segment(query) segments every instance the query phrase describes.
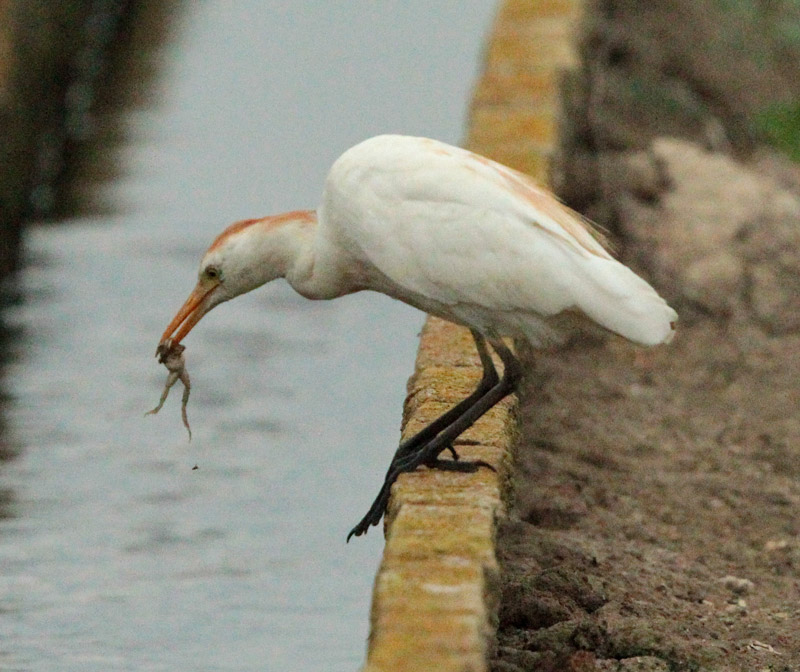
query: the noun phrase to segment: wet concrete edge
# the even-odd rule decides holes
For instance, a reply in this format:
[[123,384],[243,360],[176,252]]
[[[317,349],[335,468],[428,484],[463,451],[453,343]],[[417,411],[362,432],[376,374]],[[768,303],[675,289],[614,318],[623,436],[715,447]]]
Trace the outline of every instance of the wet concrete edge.
[[[456,447],[465,459],[483,459],[496,467],[496,474],[483,468],[473,475],[422,470],[402,476],[394,486],[385,528],[386,546],[374,585],[370,634],[365,671],[438,670],[479,671],[488,669],[487,659],[494,646],[498,602],[498,567],[494,544],[497,519],[503,516],[508,499],[515,431],[514,398],[498,406],[461,437],[466,443]],[[583,0],[502,0],[485,49],[484,70],[473,95],[465,147],[549,182],[560,117],[560,81],[566,70],[578,67],[577,30],[584,4]],[[402,435],[408,437],[469,393],[481,377],[479,362],[469,331],[430,317],[423,331],[414,374],[409,381]]]

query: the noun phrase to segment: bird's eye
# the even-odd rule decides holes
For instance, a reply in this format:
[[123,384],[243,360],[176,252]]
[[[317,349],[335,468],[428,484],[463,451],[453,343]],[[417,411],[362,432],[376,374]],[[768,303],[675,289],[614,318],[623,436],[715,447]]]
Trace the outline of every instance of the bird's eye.
[[218,268],[214,266],[208,266],[204,271],[205,277],[210,280],[216,280],[220,278],[220,272]]

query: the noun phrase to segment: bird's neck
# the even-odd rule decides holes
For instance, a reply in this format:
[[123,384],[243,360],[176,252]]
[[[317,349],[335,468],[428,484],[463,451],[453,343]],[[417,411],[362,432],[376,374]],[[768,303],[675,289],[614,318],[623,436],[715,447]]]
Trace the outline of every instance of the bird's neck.
[[[247,247],[247,265],[252,271],[257,287],[277,277],[285,278],[291,282],[294,277],[302,278],[314,266],[314,239],[317,226],[317,220],[315,211],[302,210],[272,216],[257,220],[252,220],[253,226],[248,228],[245,240]],[[265,277],[259,277],[263,271]]]
[[238,280],[235,287],[229,280],[229,298],[252,290],[276,278],[285,278],[294,289],[306,298],[315,299],[333,298],[356,290],[348,275],[346,261],[339,255],[331,253],[331,245],[318,223],[317,212],[304,210],[291,212],[255,220],[247,220],[233,225],[217,239],[210,249],[209,254],[228,241],[228,248],[222,253],[228,255],[226,267],[239,269],[231,275]]
[[315,262],[314,240],[317,228],[317,220],[315,211],[296,211],[272,218],[268,232],[270,254],[272,258],[272,265],[278,269],[280,276],[285,278],[294,288],[296,284],[303,284],[313,273]]
[[273,264],[280,268],[280,275],[286,279],[295,291],[310,299],[325,299],[337,297],[350,290],[341,286],[339,269],[331,267],[330,260],[324,252],[325,244],[321,239],[316,211],[297,211],[275,217],[276,223],[269,233],[271,253],[278,258],[273,258]]

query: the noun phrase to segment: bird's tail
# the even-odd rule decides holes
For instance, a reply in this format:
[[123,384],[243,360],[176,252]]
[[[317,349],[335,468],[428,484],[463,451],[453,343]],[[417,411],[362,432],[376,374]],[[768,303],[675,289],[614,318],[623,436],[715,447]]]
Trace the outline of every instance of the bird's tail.
[[652,346],[672,341],[679,316],[648,283],[624,265],[612,259],[592,259],[591,268],[587,268],[588,284],[580,283],[580,287],[586,295],[576,297],[579,308],[589,317],[604,327],[630,340],[643,345]]

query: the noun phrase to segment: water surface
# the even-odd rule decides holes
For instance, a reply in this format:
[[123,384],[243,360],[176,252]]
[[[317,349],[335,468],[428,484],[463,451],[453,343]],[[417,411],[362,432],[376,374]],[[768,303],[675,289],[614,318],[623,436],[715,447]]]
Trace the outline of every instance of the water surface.
[[26,237],[26,264],[3,322],[10,339],[4,371],[3,450],[16,455],[0,465],[0,670],[355,670],[363,661],[372,583],[383,543],[379,529],[345,546],[345,534],[371,503],[396,442],[406,379],[412,370],[422,315],[382,296],[364,293],[330,302],[307,302],[280,282],[214,310],[185,341],[193,388],[189,411],[194,437],[190,444],[180,420],[178,387],[158,416],[142,417],[157,402],[166,373],[152,357],[159,335],[194,283],[197,260],[218,229],[236,219],[316,205],[327,168],[341,151],[367,136],[386,131],[427,135],[458,143],[493,3],[487,0],[452,3],[406,2],[292,3],[211,0],[182,5],[165,47],[155,54],[142,50],[138,67],[156,70],[149,95],[130,97],[140,104],[100,120],[118,141],[97,150],[115,178],[101,182],[88,163],[82,191],[100,209],[54,226],[35,226]]

